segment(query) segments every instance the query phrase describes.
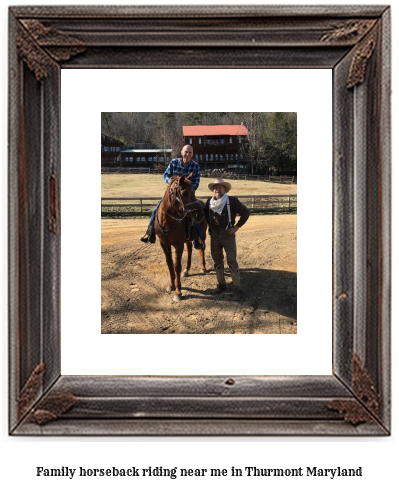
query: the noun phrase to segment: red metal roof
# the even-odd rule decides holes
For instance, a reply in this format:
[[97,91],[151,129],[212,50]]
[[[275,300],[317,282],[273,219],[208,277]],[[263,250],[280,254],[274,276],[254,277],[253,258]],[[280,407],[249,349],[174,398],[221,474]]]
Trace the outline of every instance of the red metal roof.
[[244,125],[197,125],[193,126],[183,126],[183,136],[200,136],[223,135],[248,135],[250,133]]

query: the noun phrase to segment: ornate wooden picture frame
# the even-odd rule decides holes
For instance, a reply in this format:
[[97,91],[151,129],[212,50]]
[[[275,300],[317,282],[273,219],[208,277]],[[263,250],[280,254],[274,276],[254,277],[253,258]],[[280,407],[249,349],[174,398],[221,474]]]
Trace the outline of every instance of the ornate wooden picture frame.
[[[390,434],[390,147],[390,8],[386,6],[296,6],[164,7],[12,7],[9,11],[9,350],[9,432],[13,435],[341,435],[349,436],[384,435]],[[334,82],[333,188],[333,342],[331,376],[212,376],[206,377],[72,376],[60,375],[60,245],[61,241],[60,192],[60,69],[109,68],[176,68],[184,65],[194,68],[331,68]]]

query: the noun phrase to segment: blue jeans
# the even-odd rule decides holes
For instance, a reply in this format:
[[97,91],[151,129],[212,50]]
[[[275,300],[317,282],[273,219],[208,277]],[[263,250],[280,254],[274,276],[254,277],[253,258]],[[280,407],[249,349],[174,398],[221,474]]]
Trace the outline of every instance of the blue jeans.
[[[155,218],[156,213],[160,204],[162,200],[160,200],[153,210],[151,215],[150,220],[148,225],[148,229],[152,226]],[[202,238],[202,231],[199,223],[196,223],[196,231],[198,235],[198,237]]]
[[149,229],[153,223],[155,216],[155,215],[162,200],[160,200],[153,210],[152,212],[148,226]]

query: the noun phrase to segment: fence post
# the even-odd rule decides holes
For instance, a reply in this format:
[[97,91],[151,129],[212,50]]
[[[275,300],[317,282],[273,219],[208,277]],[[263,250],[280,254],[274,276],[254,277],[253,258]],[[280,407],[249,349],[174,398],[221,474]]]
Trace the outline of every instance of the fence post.
[[252,197],[252,209],[254,209],[254,197]]
[[140,200],[141,213],[142,215],[143,210],[143,206],[142,199],[141,197]]
[[290,212],[290,200],[291,196],[289,193],[289,208],[288,206],[289,210]]

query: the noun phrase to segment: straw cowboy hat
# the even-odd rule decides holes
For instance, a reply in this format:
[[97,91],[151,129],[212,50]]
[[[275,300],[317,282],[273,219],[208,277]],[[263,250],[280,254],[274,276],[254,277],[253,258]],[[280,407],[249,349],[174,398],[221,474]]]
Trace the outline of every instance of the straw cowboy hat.
[[209,190],[213,192],[213,190],[214,186],[219,184],[223,186],[225,189],[227,194],[229,192],[231,188],[231,184],[230,183],[225,181],[222,179],[215,179],[215,181],[211,183],[208,184],[208,186]]

